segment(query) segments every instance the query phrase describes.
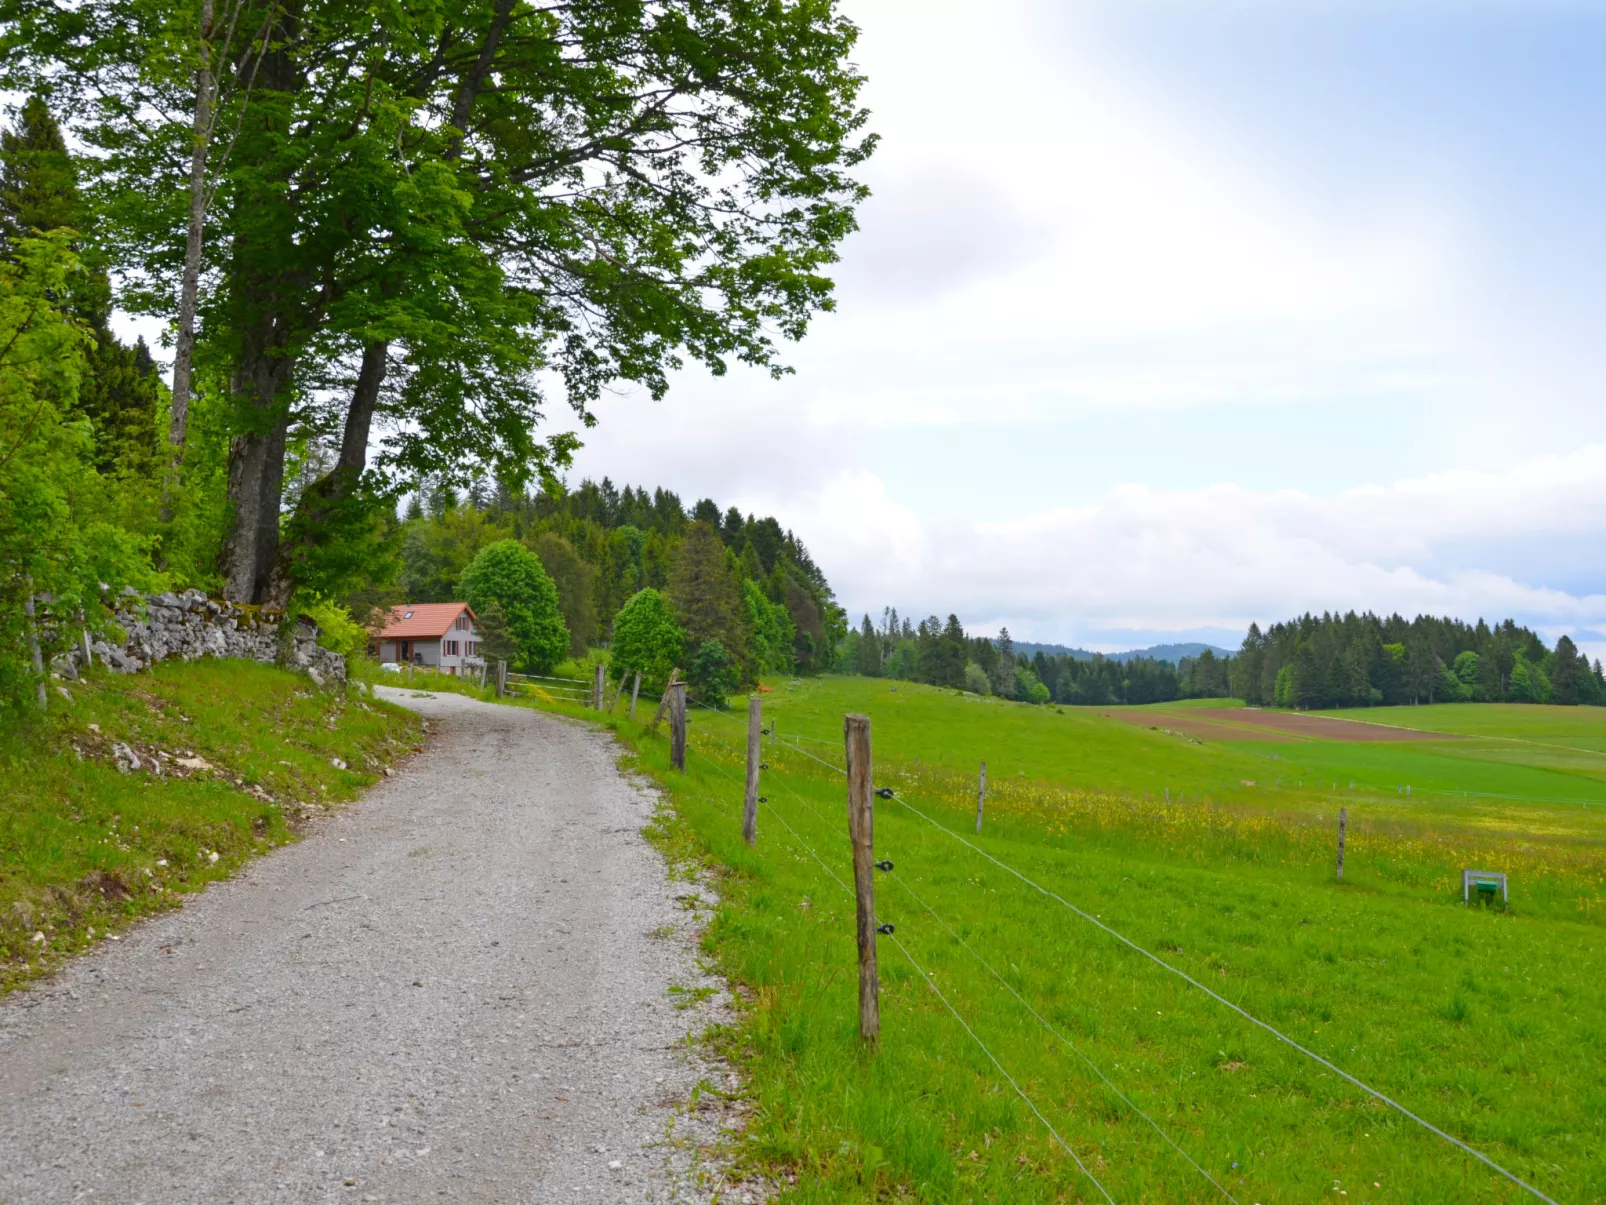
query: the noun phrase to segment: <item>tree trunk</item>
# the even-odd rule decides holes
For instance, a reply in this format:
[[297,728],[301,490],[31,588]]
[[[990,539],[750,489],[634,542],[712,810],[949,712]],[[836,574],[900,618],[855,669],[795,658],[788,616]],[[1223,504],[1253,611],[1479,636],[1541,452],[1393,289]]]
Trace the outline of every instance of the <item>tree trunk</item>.
[[[307,268],[288,264],[236,233],[230,291],[241,317],[240,343],[229,385],[237,429],[229,450],[228,497],[232,513],[220,556],[225,598],[236,602],[261,603],[278,550],[285,451],[290,418],[291,386],[303,341],[316,325],[320,300],[310,290]],[[258,50],[247,50],[249,76],[264,93],[292,94],[304,87],[306,82],[285,47],[295,42],[299,13],[280,6]],[[270,155],[279,139],[292,136],[270,106],[260,129],[250,129],[237,150],[251,162]],[[262,181],[256,193],[242,197],[236,204],[283,205],[285,201],[273,181]]]
[[173,375],[169,438],[175,473],[186,439],[195,333],[195,317],[204,235],[206,164],[212,126],[213,82],[210,41],[214,14],[213,0],[201,0],[200,57],[196,73],[196,95],[194,119],[194,140],[191,151],[189,194],[189,221],[182,275]]
[[387,368],[388,340],[367,343],[346,418],[339,458],[330,472],[304,490],[289,525],[293,537],[279,546],[262,601],[269,606],[286,607],[300,579],[300,560],[304,555],[340,533],[332,524],[337,508],[354,494],[366,466],[366,453],[374,415]]
[[261,603],[278,550],[285,449],[289,422],[289,384],[295,362],[282,339],[283,326],[265,315],[247,336],[230,388],[246,412],[248,430],[230,440],[228,496],[234,514],[221,553],[221,569],[225,579],[224,596],[232,602]]

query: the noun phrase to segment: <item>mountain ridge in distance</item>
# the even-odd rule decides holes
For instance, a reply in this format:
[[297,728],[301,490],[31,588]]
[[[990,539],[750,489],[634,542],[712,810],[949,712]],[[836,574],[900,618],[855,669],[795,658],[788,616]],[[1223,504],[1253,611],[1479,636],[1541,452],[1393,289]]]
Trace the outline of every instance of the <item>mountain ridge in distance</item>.
[[1022,641],[1012,641],[1014,651],[1030,657],[1041,651],[1048,657],[1066,655],[1078,660],[1087,661],[1101,655],[1107,660],[1122,662],[1145,658],[1177,664],[1182,658],[1197,658],[1208,648],[1216,657],[1233,656],[1233,651],[1202,642],[1171,643],[1108,654],[1097,654],[1084,649],[1057,644]]

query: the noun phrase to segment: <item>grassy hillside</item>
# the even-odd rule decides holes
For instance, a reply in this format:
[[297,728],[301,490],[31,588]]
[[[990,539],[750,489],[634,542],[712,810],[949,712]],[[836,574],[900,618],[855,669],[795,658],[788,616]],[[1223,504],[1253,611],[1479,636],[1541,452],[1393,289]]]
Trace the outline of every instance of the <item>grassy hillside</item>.
[[[249,661],[170,662],[138,675],[95,674],[52,694],[49,718],[0,736],[0,948],[0,991],[15,986],[149,913],[177,905],[184,895],[232,872],[245,859],[292,839],[305,817],[352,797],[400,755],[419,747],[417,717],[352,692],[314,690],[305,676]],[[141,769],[120,773],[114,744],[123,743],[140,759]]]
[[[1095,1201],[1103,1197],[1009,1085],[985,1046],[1117,1201],[1222,1199],[1203,1171],[1241,1202],[1519,1200],[1522,1191],[1292,1050],[955,839],[956,833],[1564,1201],[1606,1197],[1606,941],[1601,912],[1606,840],[1596,808],[1396,792],[1380,774],[1436,766],[1444,782],[1475,787],[1492,771],[1512,782],[1589,791],[1594,777],[1512,753],[1499,762],[1452,741],[1393,747],[1349,741],[1204,742],[1165,731],[1187,709],[1155,710],[1155,729],[1089,711],[1060,713],[859,678],[777,683],[764,702],[781,740],[768,743],[757,849],[739,842],[741,719],[694,711],[687,776],[668,771],[665,739],[614,721],[677,803],[663,839],[722,876],[726,897],[705,938],[708,951],[745,989],[750,1007],[724,1040],[749,1071],[755,1111],[746,1150],[754,1161],[796,1176],[788,1200]],[[878,778],[900,797],[877,803],[876,853],[896,866],[878,877],[878,919],[896,924],[895,938],[880,938],[884,1041],[874,1058],[857,1049],[851,900],[832,876],[850,882],[841,777],[791,747],[840,763],[841,714],[850,709],[872,715]],[[1461,907],[1458,870],[1468,864],[1512,871],[1510,910]],[[1333,881],[1333,818],[1341,800],[1351,811],[1347,881]],[[974,837],[975,764],[989,761],[989,804],[982,837]],[[1329,785],[1296,785],[1304,768],[1326,768]]]

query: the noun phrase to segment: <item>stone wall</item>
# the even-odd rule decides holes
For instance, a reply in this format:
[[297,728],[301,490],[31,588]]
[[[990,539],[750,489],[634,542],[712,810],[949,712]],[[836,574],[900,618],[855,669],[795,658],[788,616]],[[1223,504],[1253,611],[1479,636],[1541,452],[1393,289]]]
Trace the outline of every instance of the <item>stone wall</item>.
[[[52,662],[52,672],[73,679],[90,658],[119,672],[135,673],[158,661],[175,657],[187,660],[208,656],[244,658],[266,663],[278,661],[281,614],[211,599],[194,590],[145,596],[129,592],[120,603],[114,619],[127,636],[120,644],[93,638],[86,647],[83,639]],[[345,681],[346,673],[344,658],[316,643],[317,627],[308,619],[298,621],[289,652],[289,664],[306,671],[316,684]]]

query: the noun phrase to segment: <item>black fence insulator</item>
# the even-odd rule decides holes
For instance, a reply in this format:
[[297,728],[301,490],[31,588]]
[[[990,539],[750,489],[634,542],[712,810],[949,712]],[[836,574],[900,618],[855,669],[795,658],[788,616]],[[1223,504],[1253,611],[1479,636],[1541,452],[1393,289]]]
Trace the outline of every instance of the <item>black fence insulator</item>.
[[760,763],[760,770],[766,770],[770,769],[769,763]]
[[874,863],[876,869],[886,872],[891,872],[894,868],[894,863],[890,860],[884,860]]
[[887,787],[880,787],[874,789],[874,794],[881,799],[890,799],[894,798],[894,792],[893,788]]
[[895,930],[895,926],[890,923],[886,923],[876,926],[876,933],[890,936],[894,934]]
[[772,735],[772,729],[768,728],[761,728],[761,735]]
[[766,796],[758,796],[758,802],[763,803],[767,803],[768,801]]

